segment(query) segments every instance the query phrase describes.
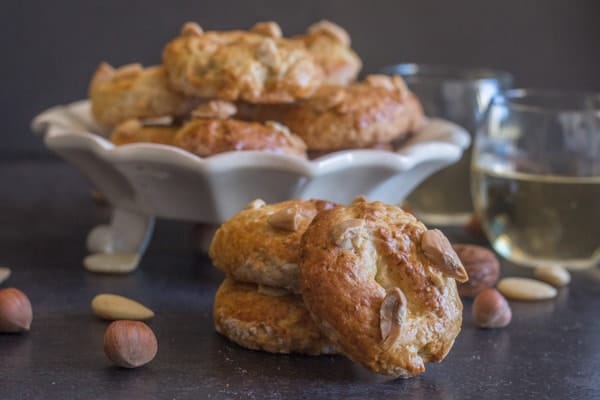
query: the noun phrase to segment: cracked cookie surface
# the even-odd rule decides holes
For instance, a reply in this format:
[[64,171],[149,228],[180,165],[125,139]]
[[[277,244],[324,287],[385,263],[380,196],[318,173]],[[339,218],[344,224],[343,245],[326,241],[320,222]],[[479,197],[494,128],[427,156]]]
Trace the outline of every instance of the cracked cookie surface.
[[424,252],[422,241],[424,235],[426,247],[432,244],[425,226],[400,208],[359,198],[347,207],[337,207],[317,215],[303,236],[303,251],[300,265],[301,291],[304,301],[323,333],[351,359],[378,373],[402,377],[410,377],[424,372],[426,362],[439,362],[446,356],[460,330],[462,321],[462,306],[453,276],[465,279],[458,265],[440,265],[440,259],[430,260]]
[[163,61],[173,87],[189,95],[204,97],[215,97],[226,100],[241,100],[256,103],[290,102],[310,96],[321,84],[323,79],[323,71],[302,42],[283,38],[279,27],[275,22],[257,24],[249,31],[212,31],[204,32],[196,23],[188,23],[184,25],[180,36],[168,43],[163,52]]

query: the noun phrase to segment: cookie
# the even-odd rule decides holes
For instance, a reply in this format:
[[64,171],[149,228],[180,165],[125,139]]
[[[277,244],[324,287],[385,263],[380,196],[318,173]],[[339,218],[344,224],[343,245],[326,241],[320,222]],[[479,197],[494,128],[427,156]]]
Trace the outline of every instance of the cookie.
[[330,150],[367,147],[374,144],[389,142],[416,130],[423,124],[424,118],[419,101],[404,85],[400,77],[370,76],[363,82],[355,83],[345,87],[330,85],[323,86],[309,99],[289,108],[283,113],[280,121],[301,136],[310,150]]
[[232,341],[243,347],[254,350],[262,350],[274,353],[297,353],[313,355],[336,353],[336,349],[321,333],[304,306],[300,296],[284,291],[261,287],[255,284],[241,283],[226,278],[217,291],[214,302],[213,316],[216,330]]
[[294,104],[275,104],[267,105],[242,103],[238,104],[238,118],[254,121],[274,120],[284,124],[304,140],[310,151],[333,151],[356,148],[367,148],[374,145],[399,140],[418,129],[424,124],[425,120],[421,106],[415,95],[408,90],[400,77],[391,77],[380,75],[370,75],[365,81],[354,83],[348,86],[324,85],[310,98]]
[[323,84],[346,85],[354,81],[359,73],[362,66],[361,60],[351,47],[350,37],[346,31],[341,27],[329,21],[324,20],[310,26],[305,34],[293,38],[303,42],[318,64],[323,70],[325,75]]
[[298,265],[301,253],[300,244],[302,235],[312,220],[318,212],[334,207],[334,203],[318,200],[291,200],[269,205],[260,200],[255,200],[244,209],[225,222],[217,231],[212,241],[209,252],[213,265],[238,281],[249,282],[286,289],[299,293],[299,278]]
[[173,90],[169,87],[166,70],[160,66],[144,68],[139,64],[129,64],[116,69],[106,63],[101,63],[93,75],[89,89],[89,95],[91,102],[91,111],[96,121],[105,126],[112,126],[129,119],[140,119],[183,115],[195,106],[197,101]]
[[174,139],[179,127],[171,125],[151,125],[145,124],[141,121],[136,119],[131,119],[117,125],[113,130],[110,136],[110,141],[117,145],[122,145],[134,143],[150,143],[170,145],[174,145]]
[[351,359],[378,373],[400,377],[408,377],[423,373],[426,362],[439,362],[446,356],[460,330],[462,321],[462,306],[454,279],[464,281],[468,278],[463,266],[445,237],[438,231],[430,231],[421,223],[400,208],[359,198],[347,207],[338,207],[319,213],[304,234],[300,267],[301,291],[306,306],[324,334]]
[[310,96],[321,84],[323,79],[323,71],[302,42],[283,38],[279,27],[275,22],[257,24],[251,31],[212,31],[204,32],[200,26],[194,23],[188,23],[183,26],[180,36],[168,43],[163,52],[163,61],[173,87],[187,95],[205,97],[214,97],[226,100],[242,100],[255,103],[289,102]]
[[200,106],[192,112],[193,119],[184,124],[174,137],[174,145],[202,157],[206,157],[217,154],[230,151],[243,151],[258,150],[290,155],[306,158],[306,147],[303,141],[284,126],[278,123],[270,121],[262,123],[242,121],[228,118],[236,113],[236,107],[231,103],[224,101],[212,101]]

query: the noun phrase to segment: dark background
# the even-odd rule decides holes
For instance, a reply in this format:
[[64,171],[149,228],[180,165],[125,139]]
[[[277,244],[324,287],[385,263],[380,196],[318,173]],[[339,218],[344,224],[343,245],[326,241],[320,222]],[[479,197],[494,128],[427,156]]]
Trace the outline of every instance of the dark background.
[[513,72],[518,86],[542,87],[575,90],[600,90],[600,2],[595,0],[495,1],[468,0],[456,1],[422,0],[408,1],[376,0],[364,1],[322,0],[287,1],[275,0],[236,1],[232,0],[208,1],[196,0],[176,1],[140,0],[128,1],[107,0],[94,2],[76,1],[4,1],[0,15],[0,52],[3,56],[0,69],[3,85],[0,95],[0,108],[4,123],[4,135],[0,151],[0,159],[45,158],[50,156],[38,138],[33,137],[28,126],[30,119],[38,112],[52,105],[85,97],[89,78],[99,61],[104,60],[116,65],[138,61],[147,64],[158,63],[163,45],[178,32],[180,25],[187,20],[196,20],[206,29],[246,28],[261,20],[278,20],[286,35],[300,33],[311,23],[326,17],[347,28],[351,33],[354,47],[364,61],[364,72],[373,72],[388,64],[409,61],[454,65],[495,67]]

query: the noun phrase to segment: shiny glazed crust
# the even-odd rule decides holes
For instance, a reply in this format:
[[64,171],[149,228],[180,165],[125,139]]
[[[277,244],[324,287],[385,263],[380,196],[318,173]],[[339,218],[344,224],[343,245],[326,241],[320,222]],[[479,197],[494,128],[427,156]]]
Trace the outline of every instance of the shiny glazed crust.
[[350,38],[347,32],[339,26],[329,21],[321,21],[310,26],[305,34],[293,38],[303,41],[309,51],[313,56],[318,64],[323,70],[325,74],[324,84],[347,85],[355,80],[363,64],[360,59],[350,46]]
[[130,118],[152,118],[166,116],[176,116],[185,114],[193,107],[196,102],[169,88],[166,71],[163,67],[159,66],[144,68],[139,64],[131,64],[115,69],[107,63],[101,63],[93,75],[89,89],[89,96],[91,101],[92,113],[97,122],[106,126],[113,126]]
[[425,370],[424,363],[441,361],[447,354],[460,330],[462,321],[462,304],[458,295],[455,281],[444,274],[426,258],[419,243],[427,227],[399,208],[358,198],[349,207],[338,207],[321,213],[315,218],[303,237],[303,252],[300,266],[301,288],[304,301],[323,333],[351,359],[378,373],[404,377],[417,375]]
[[163,61],[173,87],[189,95],[205,97],[215,97],[227,100],[243,100],[256,103],[289,102],[310,96],[322,82],[324,73],[302,42],[282,38],[280,29],[276,23],[259,23],[250,31],[216,31],[204,32],[197,24],[187,23],[182,29],[181,35],[168,43],[163,52]]
[[306,147],[302,139],[292,133],[283,125],[271,122],[262,123],[248,122],[231,119],[193,119],[185,124],[177,133],[174,139],[174,145],[197,155],[205,157],[224,152],[232,151],[259,150],[291,155],[306,158]]
[[213,316],[216,330],[232,341],[245,348],[276,353],[298,353],[314,355],[335,353],[335,348],[321,333],[303,304],[300,296],[289,293],[262,294],[256,284],[240,283],[226,278],[217,291],[214,302]]
[[212,241],[209,251],[213,264],[229,276],[239,281],[256,283],[290,290],[294,292],[299,292],[299,278],[298,265],[301,253],[300,244],[302,235],[312,220],[318,212],[333,207],[333,203],[317,200],[291,200],[266,206],[261,200],[255,200],[244,209],[225,222],[217,231]]

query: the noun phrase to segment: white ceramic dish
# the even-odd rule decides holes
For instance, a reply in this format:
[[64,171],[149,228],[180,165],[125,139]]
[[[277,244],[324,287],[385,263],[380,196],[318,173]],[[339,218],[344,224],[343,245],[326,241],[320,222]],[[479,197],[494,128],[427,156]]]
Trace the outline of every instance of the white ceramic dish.
[[143,252],[150,236],[155,217],[194,221],[211,224],[221,223],[254,199],[261,198],[267,202],[275,202],[293,198],[319,198],[346,203],[358,195],[398,205],[420,181],[436,171],[458,160],[471,141],[468,133],[458,126],[442,120],[432,120],[396,153],[376,150],[354,150],[335,152],[311,161],[291,156],[256,151],[224,153],[207,158],[202,158],[177,148],[163,145],[139,143],[116,147],[102,136],[104,132],[95,124],[90,114],[89,101],[79,101],[71,104],[51,108],[37,116],[32,123],[32,130],[43,135],[46,146],[77,167],[108,200],[114,209],[111,224],[97,227],[88,235],[88,246],[92,252]]

